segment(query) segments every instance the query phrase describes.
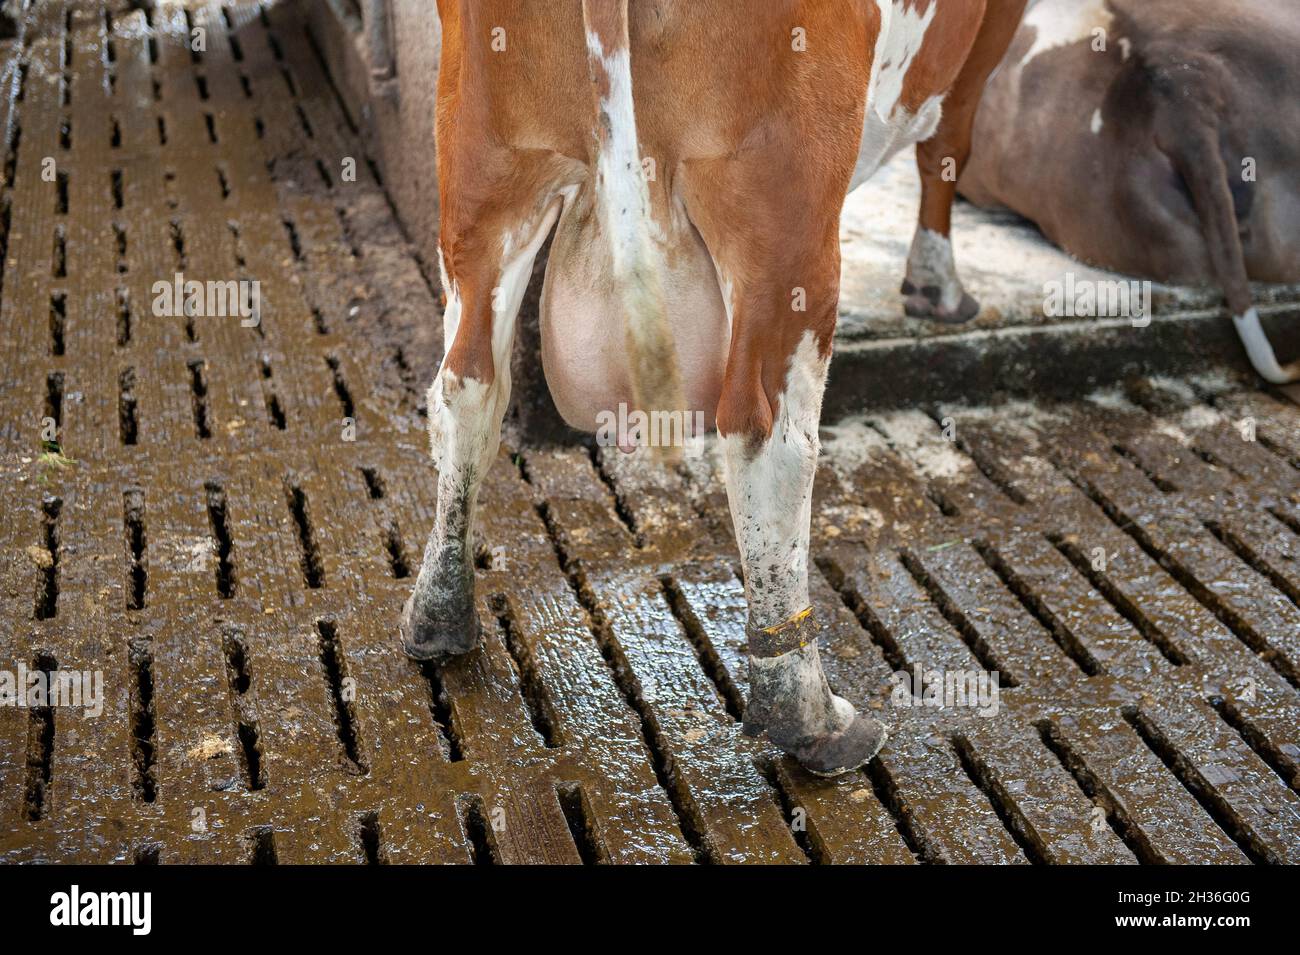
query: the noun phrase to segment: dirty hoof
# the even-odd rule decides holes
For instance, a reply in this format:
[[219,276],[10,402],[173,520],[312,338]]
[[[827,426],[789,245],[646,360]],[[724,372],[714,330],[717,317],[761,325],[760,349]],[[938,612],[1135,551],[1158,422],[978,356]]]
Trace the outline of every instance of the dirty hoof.
[[837,732],[811,738],[789,726],[771,725],[772,715],[751,701],[745,711],[741,731],[745,737],[765,739],[796,759],[807,770],[817,776],[831,777],[858,769],[870,762],[882,747],[889,733],[885,724],[869,716],[855,712],[847,702],[832,696],[833,706],[842,715],[850,715],[852,720],[846,728]]
[[451,621],[436,619],[429,615],[418,613],[415,608],[414,595],[407,600],[403,612],[400,627],[400,635],[402,647],[408,656],[418,661],[439,661],[470,652],[479,645],[481,632],[478,616],[473,610],[459,618]]
[[859,769],[869,763],[878,753],[889,735],[886,726],[878,720],[864,714],[858,714],[850,725],[843,731],[799,748],[790,754],[809,772],[820,777],[833,777]]
[[971,295],[964,293],[960,302],[954,310],[940,306],[941,292],[937,287],[929,286],[919,290],[909,281],[904,280],[902,291],[905,296],[904,311],[908,317],[936,321],[946,324],[964,324],[977,316],[980,310],[980,305]]

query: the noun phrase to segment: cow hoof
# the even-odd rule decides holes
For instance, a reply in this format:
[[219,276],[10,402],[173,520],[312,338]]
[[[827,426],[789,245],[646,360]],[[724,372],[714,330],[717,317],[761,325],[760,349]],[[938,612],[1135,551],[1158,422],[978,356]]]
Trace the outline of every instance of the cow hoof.
[[869,763],[883,747],[889,733],[885,724],[869,716],[855,712],[848,702],[833,696],[835,708],[852,716],[852,720],[844,730],[809,739],[792,727],[776,725],[775,740],[769,724],[773,716],[754,704],[752,699],[745,711],[741,731],[744,736],[756,739],[765,739],[796,759],[808,772],[821,777],[832,777],[859,769]]
[[848,727],[840,732],[802,747],[790,754],[809,772],[820,777],[830,778],[860,769],[869,763],[880,751],[888,736],[887,727],[879,721],[860,712]]
[[400,627],[400,636],[403,649],[408,656],[419,661],[441,661],[465,654],[475,649],[480,644],[481,628],[477,613],[471,607],[469,612],[453,620],[441,619],[417,612],[413,594],[407,601],[403,610]]
[[960,302],[954,310],[940,306],[940,290],[932,285],[918,291],[912,283],[904,281],[905,304],[904,311],[907,316],[919,319],[926,319],[946,324],[963,324],[976,317],[980,310],[980,305],[971,295],[964,293]]

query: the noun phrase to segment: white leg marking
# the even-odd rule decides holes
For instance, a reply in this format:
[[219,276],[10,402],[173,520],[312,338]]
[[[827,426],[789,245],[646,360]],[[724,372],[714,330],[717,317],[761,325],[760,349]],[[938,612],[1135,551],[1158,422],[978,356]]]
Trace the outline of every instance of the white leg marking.
[[909,254],[906,277],[919,290],[931,287],[940,289],[939,307],[949,311],[955,311],[963,301],[964,289],[957,273],[950,238],[918,226]]
[[731,513],[745,571],[750,620],[754,627],[770,627],[785,622],[808,606],[808,547],[813,483],[819,450],[818,427],[827,363],[819,354],[814,335],[808,330],[797,347],[788,370],[785,391],[780,397],[771,436],[756,452],[747,448],[743,435],[723,436],[724,465]]
[[442,284],[447,300],[447,304],[443,314],[444,334],[444,358],[451,347],[459,326],[461,311],[461,301],[458,287],[449,277],[445,267],[443,252],[440,246],[438,252],[438,263]]
[[[489,384],[474,378],[460,378],[445,365],[460,323],[462,306],[458,288],[444,276],[444,285],[448,290],[448,305],[444,318],[445,332],[453,336],[445,342],[443,366],[427,394],[432,455],[439,472],[438,509],[434,537],[442,539],[452,530],[451,523],[466,522],[456,532],[468,534],[479,483],[499,448],[501,422],[509,401],[511,387],[510,360],[515,320],[531,275],[532,265],[558,214],[558,205],[551,206],[540,221],[504,238],[498,284],[490,291],[493,312],[491,350],[495,376]],[[454,515],[452,511],[464,508],[465,514]]]
[[[781,625],[809,607],[808,570],[812,491],[819,451],[818,426],[828,361],[820,357],[814,335],[808,330],[801,339],[790,362],[785,389],[780,396],[771,435],[757,452],[751,452],[740,435],[722,438],[728,498],[742,558],[751,630]],[[849,728],[856,716],[853,706],[829,691],[814,642],[772,658],[750,656],[751,706],[746,719],[768,730],[773,742],[791,752]]]
[[809,534],[813,486],[819,450],[818,427],[828,361],[820,357],[814,334],[807,330],[792,355],[783,393],[779,395],[771,435],[757,451],[747,448],[739,434],[722,439],[729,501],[744,566],[750,630],[749,672],[752,690],[745,720],[751,732],[765,730],[772,743],[795,756],[816,773],[835,773],[861,765],[876,754],[887,732],[876,720],[859,718],[852,704],[832,693],[820,663],[815,628],[800,636],[800,645],[774,656],[763,656],[753,631],[792,623],[809,605]]
[[[438,470],[438,491],[434,526],[425,547],[423,559],[403,625],[403,640],[409,652],[425,656],[469,651],[477,637],[473,605],[473,525],[479,487],[499,448],[501,422],[510,394],[510,355],[515,317],[524,294],[536,254],[554,222],[559,207],[552,205],[538,221],[503,239],[498,284],[494,289],[475,289],[474,294],[489,296],[493,312],[490,349],[494,368],[492,381],[460,376],[448,366],[447,359],[461,326],[463,308],[458,287],[442,270],[449,301],[444,317],[446,340],[443,364],[428,393],[429,425],[432,455]],[[484,303],[471,300],[470,308],[481,308]]]

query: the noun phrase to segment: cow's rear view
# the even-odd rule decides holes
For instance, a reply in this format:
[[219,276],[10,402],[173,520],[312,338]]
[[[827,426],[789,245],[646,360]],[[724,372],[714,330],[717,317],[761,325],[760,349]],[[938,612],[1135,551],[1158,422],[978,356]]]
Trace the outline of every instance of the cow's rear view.
[[[440,479],[436,520],[403,622],[403,645],[417,659],[439,659],[473,650],[480,640],[473,585],[473,519],[478,487],[497,450],[507,400],[514,320],[537,252],[554,229],[541,314],[543,366],[557,407],[572,426],[591,432],[620,407],[644,418],[676,414],[719,432],[731,511],[744,570],[751,686],[744,731],[766,736],[813,772],[831,775],[864,765],[884,744],[885,727],[830,691],[818,658],[818,631],[808,596],[808,543],[821,402],[839,301],[839,215],[850,184],[872,173],[891,151],[922,139],[934,144],[920,153],[925,198],[905,288],[909,313],[942,321],[964,321],[978,309],[957,280],[947,233],[955,173],[966,159],[978,93],[1014,31],[1024,0],[865,0],[836,4],[804,0],[593,0],[524,4],[506,0],[439,0],[445,44],[438,88],[438,164],[441,198],[440,253],[446,299],[446,355],[430,394],[430,429]],[[636,428],[619,441],[629,449],[657,442]]]

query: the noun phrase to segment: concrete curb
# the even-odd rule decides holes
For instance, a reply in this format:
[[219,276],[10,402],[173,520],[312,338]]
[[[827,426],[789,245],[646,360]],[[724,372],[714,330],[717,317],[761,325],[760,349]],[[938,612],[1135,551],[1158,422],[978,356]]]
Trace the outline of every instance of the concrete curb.
[[[893,408],[938,402],[979,402],[1015,396],[1068,399],[1135,374],[1201,373],[1211,369],[1254,376],[1230,319],[1222,311],[1207,310],[1155,317],[1146,328],[1135,328],[1128,319],[1097,319],[1061,324],[996,328],[923,338],[862,340],[837,343],[824,408],[830,420],[866,408]],[[1300,305],[1281,304],[1259,308],[1266,327],[1281,355],[1300,354]]]

